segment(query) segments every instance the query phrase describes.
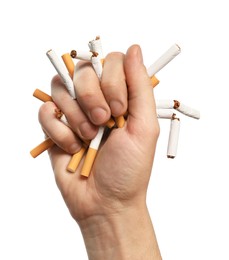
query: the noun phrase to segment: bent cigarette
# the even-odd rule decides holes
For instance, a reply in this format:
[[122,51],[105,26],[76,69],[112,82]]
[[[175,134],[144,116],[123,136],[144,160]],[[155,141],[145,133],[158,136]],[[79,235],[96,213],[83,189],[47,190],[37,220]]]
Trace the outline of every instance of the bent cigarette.
[[34,158],[35,158],[42,153],[53,146],[54,144],[54,142],[49,138],[46,139],[41,143],[33,149],[30,152],[31,156]]
[[44,92],[38,89],[35,89],[34,93],[33,91],[33,96],[44,102],[51,101],[53,101],[52,97]]
[[176,44],[174,44],[157,60],[147,69],[148,75],[151,77],[157,73],[164,67],[172,60],[181,52],[181,48]]
[[91,142],[88,149],[83,166],[81,171],[81,175],[87,177],[89,177],[93,164],[95,160],[96,156],[98,150],[104,133],[104,127],[100,127],[98,132],[96,136]]
[[173,159],[176,157],[178,144],[179,137],[180,125],[180,119],[175,117],[171,119],[170,129],[168,145],[167,152],[167,157]]
[[64,62],[67,69],[71,78],[73,78],[75,65],[69,53],[66,53],[61,56],[63,61]]
[[53,65],[57,72],[59,74],[67,89],[72,98],[74,99],[76,98],[74,86],[73,82],[69,74],[67,69],[64,65],[59,59],[55,52],[52,50],[48,50],[46,54],[50,61]]

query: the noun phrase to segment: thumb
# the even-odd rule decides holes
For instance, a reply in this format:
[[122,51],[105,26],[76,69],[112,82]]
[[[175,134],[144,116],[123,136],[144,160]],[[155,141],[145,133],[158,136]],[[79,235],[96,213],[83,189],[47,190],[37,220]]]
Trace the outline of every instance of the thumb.
[[128,119],[128,124],[129,130],[140,130],[144,132],[148,129],[153,130],[153,128],[156,133],[158,130],[158,121],[157,119],[155,102],[153,92],[153,88],[151,84],[151,81],[147,73],[147,71],[143,63],[142,52],[140,46],[136,45],[132,45],[127,51],[124,62],[124,67],[128,89],[128,110],[129,114]]

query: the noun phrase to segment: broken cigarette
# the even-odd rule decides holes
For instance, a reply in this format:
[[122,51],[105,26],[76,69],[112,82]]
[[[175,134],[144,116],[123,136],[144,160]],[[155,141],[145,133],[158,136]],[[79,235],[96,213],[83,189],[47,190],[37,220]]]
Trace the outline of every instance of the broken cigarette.
[[89,177],[94,161],[98,150],[103,136],[104,131],[104,127],[100,127],[98,132],[96,136],[91,142],[88,149],[83,166],[81,171],[81,175],[87,177]]
[[175,117],[174,116],[171,120],[170,129],[168,145],[167,150],[167,157],[172,159],[176,157],[178,144],[179,137],[180,125],[180,119]]
[[181,52],[181,48],[176,44],[174,44],[157,60],[147,69],[148,75],[151,77],[157,73],[164,67],[172,60]]
[[201,118],[200,117],[200,112],[197,110],[188,106],[183,104],[180,102],[176,100],[156,100],[156,108],[159,109],[175,109],[181,113],[182,113],[187,116],[197,119]]
[[77,169],[80,162],[87,149],[85,146],[82,146],[82,147],[79,152],[76,153],[72,156],[70,161],[67,166],[67,170],[72,173],[74,173]]
[[105,57],[104,56],[103,53],[102,43],[100,37],[101,36],[96,36],[96,38],[94,40],[90,41],[89,40],[88,46],[90,50],[90,52],[94,53],[98,53],[101,58]]
[[31,156],[34,158],[35,158],[42,153],[53,146],[54,144],[54,142],[49,138],[46,139],[41,143],[33,149],[30,152]]
[[175,117],[177,115],[172,111],[174,110],[166,109],[158,109],[156,110],[157,114],[157,118],[162,119],[171,119]]
[[67,69],[71,78],[73,78],[75,65],[69,53],[66,53],[61,56],[63,61],[64,62]]
[[85,51],[79,50],[75,51],[77,50],[73,50],[70,52],[70,56],[75,59],[83,60],[87,61],[91,61],[91,59],[92,55],[93,55],[91,51]]
[[44,102],[51,101],[53,101],[51,96],[42,91],[38,89],[35,89],[34,93],[33,91],[33,96]]
[[[48,138],[31,150],[30,153],[33,158],[35,158],[42,153],[53,146],[54,144],[54,143],[48,136]],[[37,89],[33,92],[33,96],[44,102],[51,101],[53,101],[51,96],[50,96],[44,92],[38,89]]]
[[74,100],[76,97],[75,93],[74,86],[71,76],[69,74],[67,69],[64,65],[60,60],[56,54],[53,50],[49,50],[46,54],[50,61],[53,65],[59,75],[64,83],[69,93]]

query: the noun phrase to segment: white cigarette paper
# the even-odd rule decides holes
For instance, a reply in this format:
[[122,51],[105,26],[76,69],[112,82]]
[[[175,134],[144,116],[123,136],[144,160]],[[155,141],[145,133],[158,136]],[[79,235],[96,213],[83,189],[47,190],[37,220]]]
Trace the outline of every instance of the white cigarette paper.
[[91,59],[92,65],[99,79],[101,80],[102,72],[102,68],[103,70],[101,60],[99,56],[93,56]]
[[174,44],[157,60],[149,67],[147,71],[149,76],[151,77],[161,70],[164,67],[172,60],[181,52],[181,48],[176,44]]
[[88,45],[89,48],[91,52],[93,52],[98,53],[100,57],[103,57],[103,52],[102,45],[100,37],[96,37],[96,39],[89,42]]
[[91,148],[95,150],[98,150],[100,144],[104,133],[105,127],[101,126],[101,128],[100,126],[98,132],[96,136],[93,140],[92,139],[89,146],[89,150]]
[[174,107],[174,101],[172,100],[155,100],[156,104],[156,108],[159,109],[173,109]]
[[156,110],[157,114],[157,118],[162,119],[171,119],[175,117],[177,115],[172,111],[174,110],[166,109],[158,109]]
[[88,61],[91,61],[91,58],[93,54],[91,53],[93,52],[81,50],[73,51],[75,50],[71,51],[71,57],[76,59]]
[[60,76],[66,87],[72,98],[74,99],[76,98],[73,81],[72,80],[69,74],[67,69],[63,63],[61,61],[53,50],[49,50],[46,54],[49,59],[53,65],[57,72]]
[[173,118],[175,119],[171,119],[170,130],[168,143],[167,152],[167,157],[172,159],[176,157],[178,145],[179,136],[180,128],[180,120],[177,118]]
[[198,119],[200,118],[200,113],[199,111],[195,109],[185,105],[182,103],[180,103],[178,107],[177,106],[176,110],[188,116],[193,118]]

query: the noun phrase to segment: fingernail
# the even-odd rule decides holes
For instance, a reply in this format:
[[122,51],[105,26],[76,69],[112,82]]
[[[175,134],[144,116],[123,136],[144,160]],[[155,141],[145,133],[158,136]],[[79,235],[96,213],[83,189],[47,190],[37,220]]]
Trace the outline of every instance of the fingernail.
[[109,105],[110,105],[110,108],[113,116],[118,116],[122,114],[123,106],[119,101],[114,100],[112,101],[111,101]]
[[83,122],[79,127],[79,129],[81,136],[85,139],[91,139],[91,138],[95,133],[95,131],[96,127],[93,127],[92,124],[91,124],[87,122]]
[[70,147],[69,152],[73,154],[79,151],[79,144],[75,143],[73,143]]
[[107,119],[107,111],[105,109],[101,108],[94,108],[90,113],[90,115],[91,119],[94,124],[100,124],[104,123]]

